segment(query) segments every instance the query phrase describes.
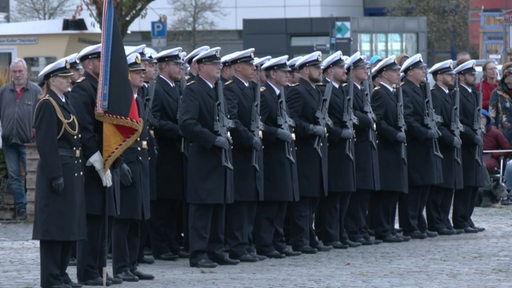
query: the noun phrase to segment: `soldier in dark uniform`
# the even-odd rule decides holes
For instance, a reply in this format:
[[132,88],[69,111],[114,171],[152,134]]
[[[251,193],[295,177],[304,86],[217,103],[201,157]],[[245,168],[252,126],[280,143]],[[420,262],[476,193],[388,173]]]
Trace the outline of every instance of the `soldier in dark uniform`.
[[[321,198],[317,212],[316,223],[318,237],[326,244],[338,249],[343,249],[348,248],[347,244],[342,243],[342,235],[346,234],[344,227],[344,219],[350,198],[351,192],[355,192],[355,164],[353,140],[354,132],[351,126],[352,125],[351,108],[345,105],[351,105],[352,101],[348,101],[344,93],[342,84],[346,82],[347,78],[345,66],[341,51],[337,51],[323,61],[321,66],[325,76],[325,85],[332,85],[328,113],[333,125],[328,127],[328,195]],[[324,84],[323,89],[328,89]]]
[[231,148],[228,139],[229,135],[225,131],[229,121],[225,121],[227,106],[219,100],[219,92],[221,83],[219,83],[221,66],[219,53],[220,48],[216,47],[208,50],[195,57],[193,61],[197,63],[199,75],[193,82],[189,83],[182,98],[182,105],[179,114],[179,126],[184,136],[189,142],[187,169],[186,199],[189,205],[189,231],[190,267],[213,268],[218,264],[225,265],[239,264],[238,260],[231,259],[223,252],[225,220],[225,204],[232,203],[234,199],[233,190],[233,170],[230,162]]
[[400,77],[400,68],[395,61],[395,56],[390,56],[380,61],[371,72],[378,77],[380,85],[373,90],[372,97],[372,105],[376,118],[376,124],[379,142],[378,146],[380,182],[381,184],[381,190],[373,194],[370,200],[369,209],[373,226],[375,233],[375,238],[389,243],[400,242],[404,240],[400,235],[396,233],[394,226],[395,222],[396,210],[399,194],[408,192],[407,157],[406,144],[405,125],[403,111],[403,101],[399,102],[398,95],[393,87],[399,83]]
[[185,56],[184,60],[185,62],[188,66],[189,67],[188,74],[186,77],[187,84],[194,80],[198,73],[198,65],[193,60],[194,58],[203,52],[204,52],[210,49],[210,47],[208,46],[202,46],[197,48]]
[[[437,139],[439,134],[433,111],[429,109],[424,81],[426,72],[424,64],[420,54],[416,54],[407,59],[401,69],[405,76],[402,86],[404,103],[404,113],[407,129],[409,193],[404,196],[399,205],[399,221],[405,235],[415,239],[424,239],[428,236],[435,237],[438,233],[429,231],[423,213],[431,186],[442,182],[442,156],[439,151]],[[431,119],[429,127],[426,120],[429,114]]]
[[301,56],[297,56],[288,61],[288,64],[291,70],[289,72],[289,82],[288,80],[289,85],[292,85],[298,83],[300,77],[299,76],[297,68],[295,66],[297,62],[298,61],[303,57]]
[[367,64],[360,55],[360,53],[356,52],[346,60],[346,66],[352,78],[344,88],[345,95],[350,95],[350,89],[353,89],[353,104],[354,114],[358,120],[358,124],[355,129],[356,139],[355,145],[356,169],[356,192],[351,195],[347,213],[345,225],[349,239],[354,242],[359,242],[366,245],[379,244],[381,240],[371,240],[366,222],[370,193],[380,190],[379,162],[376,138],[376,125],[371,106],[371,102],[365,105],[365,89],[363,86],[363,82],[368,80],[368,72]]
[[[455,104],[455,93],[450,93],[450,90],[454,88],[454,81],[455,77],[452,66],[452,60],[447,60],[436,64],[429,70],[436,82],[431,91],[434,110],[443,120],[439,127],[441,134],[439,138],[439,147],[443,157],[443,182],[432,187],[427,201],[426,210],[428,229],[436,232],[440,235],[454,235],[455,231],[449,219],[449,215],[454,191],[463,188],[461,149],[460,128],[460,122],[454,113],[460,114],[460,102]],[[459,128],[459,132],[455,131]]]
[[287,85],[289,68],[286,62],[289,56],[282,56],[268,61],[262,68],[265,72],[267,81],[261,88],[261,120],[264,124],[263,138],[264,152],[264,200],[258,203],[254,231],[254,238],[258,254],[271,258],[282,258],[286,256],[296,256],[302,253],[290,249],[286,244],[284,236],[284,223],[288,202],[298,201],[299,196],[294,139],[293,134],[293,124],[288,115],[283,88]]
[[70,76],[71,82],[71,86],[70,88],[78,82],[83,78],[83,69],[77,59],[78,53],[74,53],[64,58],[68,61],[68,62],[70,66],[70,70],[73,74]]
[[[74,108],[81,128],[83,159],[87,159],[84,173],[87,216],[86,220],[87,226],[87,240],[77,241],[77,279],[81,284],[102,286],[102,268],[105,257],[104,245],[105,239],[105,214],[113,216],[118,212],[114,199],[119,199],[119,191],[112,188],[112,176],[109,170],[105,171],[101,153],[103,140],[103,123],[95,119],[96,99],[100,69],[101,44],[85,47],[77,56],[85,71],[83,80],[74,86],[69,94],[69,102]],[[107,284],[119,281],[109,277]]]
[[[121,154],[119,168],[121,186],[120,211],[119,215],[115,216],[112,222],[112,258],[113,272],[116,278],[129,282],[136,282],[139,280],[150,280],[155,279],[153,275],[143,273],[137,269],[137,261],[139,253],[140,226],[141,222],[149,219],[150,212],[149,201],[150,203],[149,178],[149,162],[147,151],[147,144],[148,134],[146,126],[144,126],[140,135],[134,143]],[[138,53],[132,53],[127,58],[129,72],[129,76],[139,115],[144,115],[144,100],[136,94],[138,90],[144,83],[144,73],[145,69]]]
[[156,165],[157,197],[152,206],[152,250],[155,258],[163,260],[176,260],[180,251],[179,238],[182,224],[185,202],[184,179],[184,156],[181,150],[182,138],[178,125],[178,110],[180,105],[181,97],[177,84],[182,78],[183,61],[180,54],[183,50],[179,47],[165,50],[156,55],[160,73],[156,81],[155,93],[152,108],[152,114],[155,120],[155,135],[159,150]]
[[464,128],[461,134],[462,142],[462,154],[463,176],[464,188],[461,190],[456,190],[454,194],[452,218],[454,228],[467,233],[474,233],[484,231],[484,228],[475,226],[471,218],[475,205],[478,188],[484,186],[487,182],[485,178],[485,165],[482,164],[482,152],[483,142],[482,138],[481,111],[481,95],[478,95],[475,89],[476,73],[474,59],[460,64],[453,70],[459,79],[460,99],[460,121]]
[[257,73],[255,75],[254,80],[256,83],[263,84],[267,82],[266,76],[264,71],[262,71],[261,67],[267,62],[271,59],[271,56],[267,56],[259,58],[257,56],[254,60],[254,65],[256,68]]
[[221,78],[220,78],[223,84],[224,84],[229,81],[232,80],[234,73],[231,61],[232,57],[237,55],[236,54],[240,51],[238,51],[226,55],[221,58],[222,69],[221,70]]
[[226,205],[226,241],[230,249],[230,257],[245,262],[255,262],[259,260],[257,256],[251,253],[250,238],[252,234],[258,201],[263,199],[263,158],[262,145],[260,137],[260,112],[257,106],[261,104],[256,102],[256,84],[251,81],[256,76],[256,70],[253,63],[254,59],[254,48],[238,52],[230,61],[234,74],[233,79],[225,83],[224,90],[229,109],[228,113],[236,126],[230,131],[233,138],[233,145],[234,203]]
[[74,110],[67,100],[65,95],[70,89],[72,72],[66,59],[62,59],[45,67],[38,76],[44,81],[42,98],[36,106],[34,114],[34,126],[36,134],[36,144],[40,158],[37,169],[35,211],[33,230],[33,239],[40,240],[40,251],[41,287],[81,287],[72,281],[66,271],[75,241],[86,239],[84,179],[81,155],[79,127]]
[[321,91],[313,84],[321,81],[321,53],[317,51],[302,57],[296,64],[300,78],[298,83],[293,86],[287,91],[286,100],[291,118],[295,121],[297,166],[299,181],[300,200],[289,204],[292,213],[290,239],[293,250],[308,254],[315,254],[318,250],[325,251],[331,250],[332,246],[326,246],[317,239],[313,228],[314,222],[314,217],[318,204],[319,198],[327,195],[327,142],[326,127],[320,123],[317,117],[317,112],[322,104],[322,98]]

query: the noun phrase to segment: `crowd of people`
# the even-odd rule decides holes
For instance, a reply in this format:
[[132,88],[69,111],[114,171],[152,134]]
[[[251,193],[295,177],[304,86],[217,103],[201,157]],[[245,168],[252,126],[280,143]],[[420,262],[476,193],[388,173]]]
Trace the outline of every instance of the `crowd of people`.
[[[27,65],[21,58],[11,64],[13,80],[0,89],[0,112],[3,147],[19,218],[27,217],[20,164],[24,164],[24,144],[35,139],[40,158],[37,175],[33,239],[40,240],[41,286],[58,288],[102,285],[105,277],[106,285],[155,279],[153,275],[141,271],[138,264],[187,258],[191,267],[206,268],[294,256],[382,243],[397,243],[416,239],[485,231],[471,220],[478,188],[489,184],[488,170],[496,169],[496,158],[482,156],[482,151],[492,143],[502,143],[501,149],[508,149],[510,116],[509,91],[512,86],[512,62],[503,66],[502,78],[497,80],[495,63],[484,64],[484,81],[476,83],[475,60],[442,61],[427,68],[420,54],[371,58],[370,64],[358,51],[348,57],[337,51],[323,60],[320,51],[293,58],[287,56],[255,58],[253,48],[220,56],[221,48],[204,46],[187,53],[180,46],[149,56],[144,45],[126,50],[129,78],[138,116],[144,124],[140,135],[109,169],[104,167],[102,123],[94,117],[101,62],[101,43],[47,65],[39,74],[40,86],[27,80]],[[113,276],[104,277],[105,242],[111,245]],[[76,259],[78,283],[73,282],[66,271],[72,253]],[[426,74],[431,74],[435,83],[431,88]],[[149,246],[153,257],[143,254]]]

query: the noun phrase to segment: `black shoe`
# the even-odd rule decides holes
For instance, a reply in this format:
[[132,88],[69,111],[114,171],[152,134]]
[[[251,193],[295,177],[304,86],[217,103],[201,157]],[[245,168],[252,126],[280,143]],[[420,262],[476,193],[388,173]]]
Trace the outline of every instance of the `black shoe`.
[[257,258],[258,261],[262,261],[267,259],[269,258],[263,255],[260,255],[255,252],[251,252],[251,253],[248,254],[250,255]]
[[156,257],[156,259],[167,261],[174,261],[178,259],[179,257],[179,256],[171,252],[168,252],[161,254]]
[[17,208],[16,213],[15,219],[18,220],[26,220],[27,218],[26,209],[18,209]]
[[485,228],[476,226],[473,226],[472,228],[477,230],[477,232],[481,232],[485,231]]
[[178,252],[178,257],[181,258],[188,258],[190,257],[190,253],[186,252],[188,251],[181,250],[179,251]]
[[214,262],[209,259],[202,259],[195,263],[191,262],[190,263],[190,267],[205,268],[215,268],[219,265],[218,264]]
[[411,237],[409,236],[397,234],[394,236],[398,238],[403,242],[407,242],[411,240]]
[[67,288],[72,287],[67,284],[57,284],[55,285],[49,286],[49,288]]
[[310,246],[301,246],[303,247],[294,248],[294,251],[298,251],[304,254],[315,254],[319,251],[318,250]]
[[241,262],[258,262],[258,257],[251,255],[247,253],[247,254],[242,255],[238,257],[234,257],[230,256],[231,259],[238,260]]
[[155,260],[153,256],[143,256],[143,257],[138,259],[137,262],[140,264],[152,264],[156,261]]
[[65,285],[69,285],[67,286],[73,288],[78,288],[82,287],[82,285],[78,283],[72,281],[69,277],[68,275],[67,279],[63,279],[65,280],[63,281]]
[[[86,286],[103,286],[103,280],[101,277],[97,277],[99,278],[87,280],[82,282],[83,281],[79,281],[79,284]],[[107,278],[106,283],[106,285],[109,286],[112,284]]]
[[116,285],[124,283],[123,282],[123,280],[119,278],[111,277],[108,275],[107,276],[107,280],[111,282],[112,285]]
[[397,243],[402,242],[402,239],[394,235],[388,235],[381,238],[376,239],[376,240],[380,240],[386,243]]
[[220,265],[236,265],[240,263],[240,260],[234,259],[232,259],[226,256],[227,257],[223,258],[211,259],[215,262]]
[[468,226],[469,227],[464,228],[464,232],[467,233],[478,233],[478,230]]
[[154,278],[154,276],[153,275],[142,272],[136,269],[134,269],[130,271],[130,272],[137,277],[138,277],[139,280],[153,280]]
[[[268,253],[262,254],[263,255],[267,257],[267,258],[271,258],[278,259],[284,258],[287,256],[284,254],[282,254],[276,250],[274,250]],[[292,250],[291,252],[293,252]],[[299,251],[298,253],[300,253]]]
[[405,236],[409,236],[413,239],[423,239],[427,238],[427,234],[425,233],[419,232],[421,231],[415,230],[417,231],[412,231],[414,232],[404,234]]
[[358,247],[362,245],[360,242],[353,241],[346,239],[348,240],[341,241],[342,243],[347,245],[351,248]]
[[456,233],[455,230],[446,228],[442,228],[442,229],[437,230],[437,233],[440,235],[454,235]]
[[422,233],[424,233],[428,236],[427,237],[431,238],[439,236],[438,235],[438,233],[434,231],[426,230],[426,231]]
[[131,272],[129,270],[125,270],[115,275],[115,278],[121,279],[124,282],[138,282],[139,280],[139,278]]
[[300,251],[294,251],[288,247],[287,247],[281,251],[276,251],[278,252],[285,255],[285,256],[289,257],[298,256],[302,254]]
[[335,249],[346,249],[350,246],[347,244],[342,243],[339,241],[334,241],[336,242],[332,242],[326,243],[326,245],[331,246]]
[[329,245],[325,245],[320,242],[320,243],[313,247],[314,248],[318,250],[320,252],[326,252],[332,250],[333,247]]

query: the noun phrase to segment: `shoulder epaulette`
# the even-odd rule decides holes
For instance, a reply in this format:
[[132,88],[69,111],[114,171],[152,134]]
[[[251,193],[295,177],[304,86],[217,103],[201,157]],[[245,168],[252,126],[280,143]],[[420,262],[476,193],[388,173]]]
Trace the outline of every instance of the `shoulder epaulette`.
[[289,86],[294,87],[299,85],[299,83],[292,83],[294,84],[290,84]]
[[349,84],[347,83],[343,83],[342,86],[343,87],[347,86]]
[[375,88],[374,86],[374,91],[379,89],[382,87],[380,86],[376,86]]
[[402,86],[406,83],[404,82],[402,82],[401,81],[400,86]]
[[261,86],[260,88],[260,92],[264,92],[266,89],[266,87],[265,86]]
[[314,84],[317,86],[326,86],[326,83],[322,82],[319,82]]
[[225,86],[230,84],[234,82],[231,80],[228,81],[224,83]]
[[193,80],[189,82],[188,81],[186,85],[188,86],[195,83],[195,80]]
[[83,75],[82,77],[80,77],[77,81],[76,79],[75,83],[79,83],[83,81],[85,78]]
[[190,75],[186,75],[185,77],[185,81],[186,79],[187,81],[190,79]]

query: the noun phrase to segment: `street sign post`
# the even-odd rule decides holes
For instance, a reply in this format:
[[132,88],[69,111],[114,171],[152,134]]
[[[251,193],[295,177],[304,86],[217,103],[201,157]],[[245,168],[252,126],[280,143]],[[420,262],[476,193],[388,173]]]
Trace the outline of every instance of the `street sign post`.
[[155,48],[163,48],[167,46],[167,23],[163,21],[152,21],[151,24],[151,28],[152,46]]

